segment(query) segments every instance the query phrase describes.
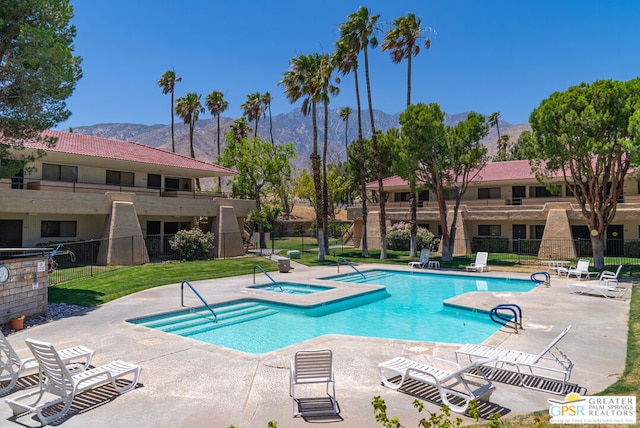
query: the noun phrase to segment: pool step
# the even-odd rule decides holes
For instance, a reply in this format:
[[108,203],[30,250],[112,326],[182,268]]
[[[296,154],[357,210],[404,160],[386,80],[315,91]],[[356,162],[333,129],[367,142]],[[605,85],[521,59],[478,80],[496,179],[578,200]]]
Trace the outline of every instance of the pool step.
[[186,336],[209,330],[264,317],[272,315],[279,312],[257,302],[244,302],[237,304],[231,305],[218,308],[214,308],[216,315],[217,322],[214,321],[214,317],[208,309],[200,308],[190,312],[186,312],[179,313],[171,317],[153,320],[139,324],[147,327],[156,329],[167,332]]

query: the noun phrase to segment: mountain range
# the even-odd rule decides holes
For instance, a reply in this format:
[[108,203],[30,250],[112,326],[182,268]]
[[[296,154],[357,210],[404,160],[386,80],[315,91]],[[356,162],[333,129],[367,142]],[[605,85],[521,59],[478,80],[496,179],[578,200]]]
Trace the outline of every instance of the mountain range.
[[[311,118],[303,114],[297,109],[290,112],[272,116],[272,132],[275,143],[282,144],[293,142],[297,151],[297,158],[291,162],[296,170],[309,169],[309,157],[313,150],[313,132]],[[133,141],[171,151],[171,124],[148,125],[127,123],[106,123],[73,128],[72,132],[88,135],[127,141]],[[196,158],[215,163],[217,156],[217,118],[209,118],[197,121],[194,131],[194,150]],[[328,116],[328,164],[345,160],[345,121],[339,116],[339,109],[331,109]],[[189,157],[189,127],[177,118],[175,125],[175,138],[176,152]],[[374,109],[374,119],[378,130],[384,131],[399,125],[399,114],[389,114]],[[499,120],[500,135],[509,135],[512,142],[516,141],[521,132],[531,129],[528,123],[515,125]],[[490,156],[496,153],[498,135],[496,127],[491,127],[490,132],[481,142],[488,147]],[[221,116],[220,143],[222,152],[226,144],[224,136],[229,130],[234,119]],[[357,114],[354,110],[348,121],[348,142],[357,138]],[[270,140],[269,116],[259,119],[258,134],[263,139]],[[468,113],[445,114],[445,123],[451,126],[465,119]],[[362,111],[363,134],[366,139],[372,137],[368,111]],[[318,117],[318,144],[321,152],[323,143],[323,124],[324,112],[320,109]],[[255,122],[250,124],[253,128]]]

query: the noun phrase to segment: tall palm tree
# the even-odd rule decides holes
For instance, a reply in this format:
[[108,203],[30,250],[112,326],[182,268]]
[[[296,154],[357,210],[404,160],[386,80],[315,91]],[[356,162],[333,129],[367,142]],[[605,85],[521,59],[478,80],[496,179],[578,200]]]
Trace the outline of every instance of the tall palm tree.
[[264,112],[263,96],[258,92],[257,92],[246,95],[246,102],[241,105],[243,109],[244,114],[249,121],[255,121],[254,137],[257,137],[259,121],[260,118]]
[[230,131],[226,135],[227,142],[231,141],[230,139],[237,142],[247,137],[252,130],[247,121],[246,117],[243,116],[234,120],[230,126]]
[[[193,143],[193,138],[195,123],[198,119],[200,113],[204,113],[205,110],[200,102],[201,95],[191,92],[180,98],[176,101],[175,110],[177,115],[182,118],[184,123],[189,125],[190,157],[195,158]],[[200,189],[199,179],[196,179],[196,187]]]
[[272,98],[270,93],[269,92],[265,92],[261,97],[261,101],[265,110],[265,115],[268,110],[269,118],[269,128],[270,138],[272,145],[274,145],[273,130],[272,116],[271,109],[271,104]]
[[400,63],[403,59],[407,59],[407,106],[411,105],[411,82],[412,58],[420,53],[420,39],[424,38],[424,45],[426,49],[430,49],[431,39],[422,35],[428,30],[421,27],[421,19],[416,17],[413,13],[409,12],[406,16],[402,16],[394,20],[392,27],[387,33],[383,42],[382,47],[383,51],[390,50],[393,62]]
[[365,169],[365,160],[363,136],[362,125],[362,114],[358,74],[358,67],[359,39],[352,32],[348,31],[347,22],[344,22],[340,30],[342,36],[336,43],[336,50],[334,54],[334,59],[338,69],[344,75],[353,72],[354,78],[357,109],[358,137],[358,147],[359,155],[358,164],[360,179],[362,207],[361,208],[363,223],[361,246],[361,253],[362,257],[368,257],[367,230],[367,218],[368,220],[366,177],[364,173]]
[[174,70],[167,70],[161,77],[158,81],[158,85],[162,88],[163,94],[171,93],[171,130],[172,148],[172,152],[175,152],[174,127],[174,95],[175,83],[183,80],[179,77],[177,77]]
[[[331,96],[336,96],[339,92],[339,88],[332,83],[332,75],[335,68],[335,64],[330,55],[321,55],[320,64],[317,77],[320,83],[320,88],[319,97],[323,104],[324,110],[324,139],[322,163],[323,191],[323,221],[325,246],[327,252],[329,249],[328,222],[329,210],[327,172],[328,129],[329,100]],[[335,82],[339,84],[339,78],[335,78]]]
[[374,33],[379,14],[372,15],[367,7],[362,6],[355,12],[349,15],[349,20],[342,24],[340,30],[341,38],[346,38],[351,41],[350,48],[358,53],[362,51],[364,60],[365,72],[365,78],[370,119],[372,134],[372,140],[377,172],[379,199],[380,259],[387,259],[386,240],[386,232],[385,197],[383,182],[383,174],[378,141],[375,126],[375,122],[372,102],[368,55],[368,47],[377,48],[378,42]]
[[345,122],[345,154],[348,146],[348,126],[349,116],[353,113],[353,109],[350,107],[344,107],[340,109],[339,114],[340,118]]
[[322,212],[323,197],[320,173],[320,157],[318,153],[317,104],[321,90],[321,84],[318,79],[318,71],[321,66],[321,55],[315,54],[302,55],[292,58],[289,70],[285,72],[282,79],[278,84],[284,86],[286,96],[292,104],[302,98],[301,112],[304,116],[311,114],[313,134],[313,151],[310,156],[312,167],[316,201],[316,222],[317,238],[319,247],[318,260],[323,261],[325,257],[324,232]]
[[[220,139],[220,119],[221,113],[228,109],[228,102],[224,98],[224,93],[217,91],[213,91],[205,98],[205,104],[210,113],[217,118],[217,159],[220,159],[221,152]],[[218,178],[218,190],[220,191],[222,184],[222,180],[220,176]]]

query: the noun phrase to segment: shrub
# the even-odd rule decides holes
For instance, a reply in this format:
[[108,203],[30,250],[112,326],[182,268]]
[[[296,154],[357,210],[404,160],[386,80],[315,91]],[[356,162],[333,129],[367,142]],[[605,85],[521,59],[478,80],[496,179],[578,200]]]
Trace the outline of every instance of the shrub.
[[190,230],[184,230],[177,232],[173,238],[169,242],[171,249],[177,252],[179,257],[184,260],[195,260],[203,257],[213,248],[214,242],[214,236],[210,232],[204,233],[198,228]]
[[[411,230],[411,225],[403,222],[399,222],[387,228],[387,248],[393,250],[410,250]],[[440,241],[431,232],[424,228],[418,228],[417,237],[417,250],[420,250],[424,248],[433,251],[437,251]]]
[[480,251],[485,251],[493,253],[505,253],[509,252],[509,239],[500,237],[473,237],[471,244],[471,250],[474,254]]
[[629,241],[625,242],[625,255],[629,257],[640,257],[640,241]]

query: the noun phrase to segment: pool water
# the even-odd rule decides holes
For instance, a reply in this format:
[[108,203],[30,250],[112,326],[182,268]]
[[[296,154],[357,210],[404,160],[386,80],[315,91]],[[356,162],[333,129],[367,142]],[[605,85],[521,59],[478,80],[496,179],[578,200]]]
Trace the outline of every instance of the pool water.
[[257,354],[268,352],[326,334],[334,334],[407,340],[458,343],[481,343],[501,326],[490,320],[488,313],[443,305],[443,300],[470,291],[527,292],[536,286],[532,281],[472,276],[373,270],[364,272],[365,278],[358,274],[341,275],[323,279],[335,281],[359,282],[384,285],[387,289],[307,309],[295,306],[252,300],[235,301],[223,306],[214,306],[218,320],[214,322],[212,315],[206,311],[183,311],[130,321],[139,324],[245,352]]
[[333,287],[311,285],[287,282],[279,282],[276,284],[271,284],[250,286],[246,288],[289,294],[310,294],[324,291],[332,289]]

